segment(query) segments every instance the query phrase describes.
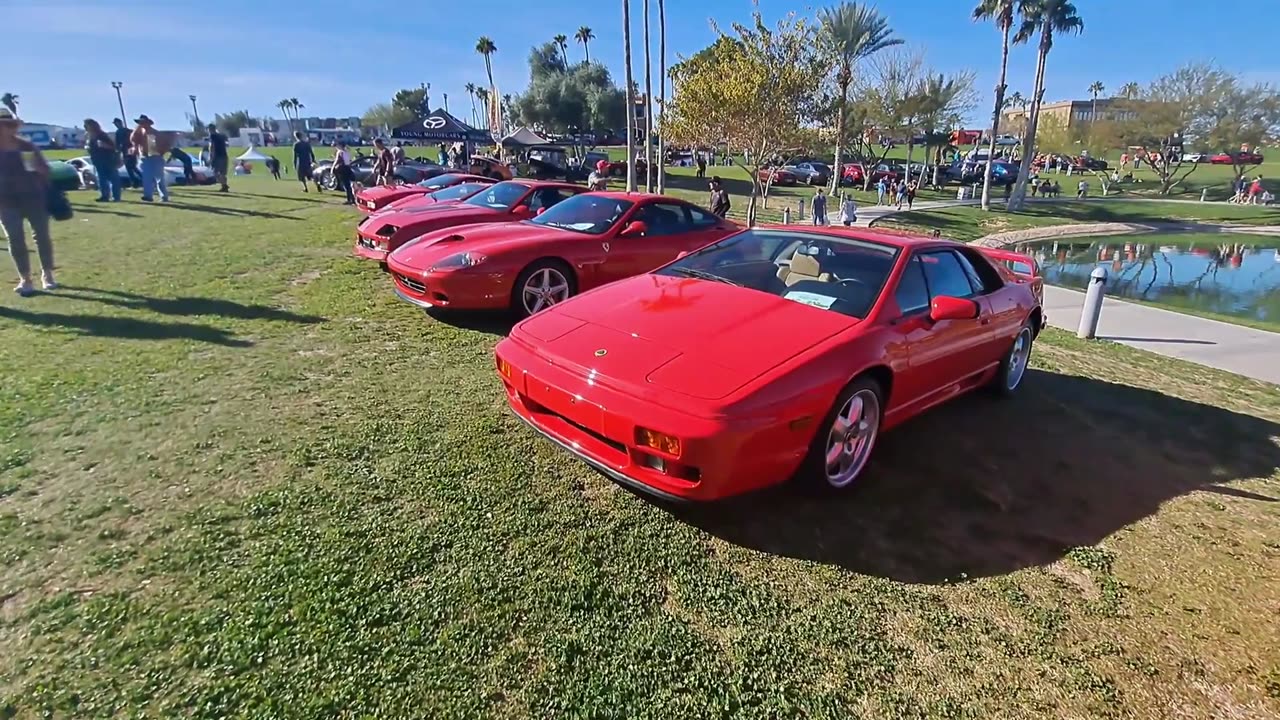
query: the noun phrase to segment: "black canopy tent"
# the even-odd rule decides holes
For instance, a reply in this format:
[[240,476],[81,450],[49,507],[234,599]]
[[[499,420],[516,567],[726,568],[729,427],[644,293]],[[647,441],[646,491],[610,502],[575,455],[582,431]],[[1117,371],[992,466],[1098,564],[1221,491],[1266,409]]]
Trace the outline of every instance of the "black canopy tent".
[[463,142],[470,145],[491,143],[493,140],[491,134],[471,127],[442,109],[438,109],[422,120],[416,119],[392,130],[391,136],[393,140],[408,140],[418,142]]
[[538,146],[556,146],[551,141],[541,136],[527,127],[522,127],[501,139],[501,145],[506,148],[531,149]]

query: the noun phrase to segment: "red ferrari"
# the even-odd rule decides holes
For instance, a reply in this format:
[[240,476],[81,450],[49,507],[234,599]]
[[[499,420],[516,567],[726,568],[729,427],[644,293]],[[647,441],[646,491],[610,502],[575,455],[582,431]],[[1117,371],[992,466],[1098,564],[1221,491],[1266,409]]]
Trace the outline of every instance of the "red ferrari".
[[505,222],[528,219],[570,197],[586,191],[586,187],[560,182],[522,180],[496,183],[460,202],[432,204],[371,215],[358,224],[355,255],[384,262],[388,254],[407,242],[431,231],[471,224]]
[[379,185],[364,189],[356,194],[358,209],[367,214],[375,212],[398,200],[408,197],[419,197],[446,188],[465,183],[480,183],[493,184],[496,180],[476,175],[457,173],[447,173],[412,184]]
[[796,230],[766,227],[744,231],[705,247],[652,272],[600,288],[524,320],[496,348],[496,366],[513,411],[544,435],[621,483],[670,499],[713,500],[769,486],[794,477],[834,490],[854,484],[866,466],[881,432],[959,394],[982,386],[1010,394],[1021,384],[1035,339],[1044,324],[1040,278],[1011,271],[1007,252],[995,263],[978,248],[949,241],[837,229]]
[[524,317],[560,303],[579,292],[655,269],[677,257],[736,232],[741,228],[685,201],[659,195],[602,192],[575,196],[525,222],[466,226],[427,233],[394,251],[387,260],[398,297],[418,306],[460,309],[509,309]]

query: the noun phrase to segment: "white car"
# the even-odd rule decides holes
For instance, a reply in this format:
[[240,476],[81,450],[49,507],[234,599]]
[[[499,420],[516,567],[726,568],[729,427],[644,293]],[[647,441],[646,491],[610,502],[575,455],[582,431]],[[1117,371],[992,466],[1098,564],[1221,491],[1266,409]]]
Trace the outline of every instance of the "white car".
[[1021,141],[1017,137],[1010,135],[1005,134],[997,136],[996,141],[996,146],[1017,146]]
[[1194,163],[1209,162],[1210,153],[1194,152],[1189,153],[1184,153],[1181,158],[1182,162],[1187,163]]
[[[85,185],[91,185],[96,186],[96,171],[89,156],[85,155],[71,159],[66,162],[80,173]],[[187,184],[185,170],[181,162],[169,159],[164,168],[167,183],[171,185],[182,185]],[[211,167],[201,164],[197,158],[192,157],[194,184],[211,184],[215,182],[215,176]],[[119,176],[123,183],[127,185],[129,178],[127,171],[122,164],[118,169]]]

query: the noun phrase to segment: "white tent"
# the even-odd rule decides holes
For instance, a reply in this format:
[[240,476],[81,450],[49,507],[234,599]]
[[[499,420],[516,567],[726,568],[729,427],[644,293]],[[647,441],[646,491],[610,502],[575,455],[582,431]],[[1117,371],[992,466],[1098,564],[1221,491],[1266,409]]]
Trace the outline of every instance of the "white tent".
[[240,161],[266,161],[269,157],[259,152],[251,145],[246,152],[235,158]]

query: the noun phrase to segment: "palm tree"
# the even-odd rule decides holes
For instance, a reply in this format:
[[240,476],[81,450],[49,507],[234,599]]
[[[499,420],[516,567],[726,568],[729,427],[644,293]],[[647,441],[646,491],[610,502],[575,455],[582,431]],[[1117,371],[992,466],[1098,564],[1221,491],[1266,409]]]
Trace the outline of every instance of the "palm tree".
[[10,92],[6,92],[0,98],[0,104],[9,109],[9,111],[16,116],[18,112],[19,95]]
[[488,103],[490,92],[485,88],[481,87],[476,90],[475,96],[479,101],[482,113],[482,117],[479,125],[487,130],[490,124],[489,120],[490,116]]
[[660,162],[657,183],[658,194],[665,193],[665,146],[662,122],[665,103],[666,76],[665,53],[665,0],[657,0],[659,23],[659,82],[660,80],[658,107],[658,155]]
[[491,57],[498,49],[495,43],[491,39],[486,36],[480,36],[475,47],[476,52],[484,56],[486,71],[490,88],[494,86],[493,79]]
[[652,137],[653,133],[652,116],[652,99],[649,6],[649,0],[643,0],[643,10],[644,74],[645,87],[644,100],[645,117],[644,132],[644,145],[646,174],[645,179],[645,191],[649,193],[653,192],[653,171],[654,159],[652,151]]
[[1016,91],[1007,97],[1006,107],[1019,107],[1025,109],[1027,102],[1025,97],[1018,91]]
[[1087,88],[1092,97],[1091,117],[1090,124],[1095,123],[1097,118],[1097,100],[1099,95],[1105,91],[1105,87],[1101,81],[1095,81]]
[[849,89],[853,80],[853,72],[858,62],[886,48],[902,44],[902,39],[893,37],[887,21],[874,7],[846,0],[836,7],[824,9],[819,15],[821,41],[834,61],[837,82],[840,91],[837,106],[836,143],[831,193],[835,193],[842,174],[842,153],[845,140],[845,121],[849,100]]
[[471,123],[474,125],[478,124],[477,119],[475,101],[477,86],[473,83],[466,83],[465,89],[469,96],[471,107]]
[[1141,87],[1135,82],[1128,82],[1121,87],[1119,94],[1120,97],[1129,100],[1137,99],[1141,94]]
[[1027,183],[1029,179],[1031,162],[1035,154],[1035,140],[1040,110],[1045,90],[1044,82],[1047,56],[1052,48],[1055,34],[1083,32],[1084,24],[1071,0],[1019,0],[1020,26],[1015,37],[1015,42],[1026,42],[1038,32],[1040,36],[1038,48],[1035,81],[1026,133],[1024,139],[1024,150],[1016,185],[1008,203],[1008,210],[1019,210],[1024,204]]
[[1002,39],[1002,48],[999,79],[995,89],[995,97],[990,136],[988,146],[988,158],[985,164],[981,205],[983,210],[990,210],[991,171],[996,149],[996,141],[1007,88],[1007,73],[1010,42],[1015,10],[1015,0],[982,0],[972,13],[974,21],[993,21],[1001,33]]
[[635,163],[636,148],[634,134],[635,117],[634,113],[635,103],[635,89],[632,72],[631,53],[630,0],[623,0],[623,26],[626,101],[627,141],[627,173],[626,190],[633,193],[636,188]]
[[291,101],[288,99],[281,99],[276,105],[281,111],[284,116],[285,120],[290,132],[294,131],[293,121],[290,115],[290,111],[292,107]]
[[587,26],[580,26],[575,35],[576,40],[583,45],[584,51],[586,57],[585,62],[590,65],[589,42],[595,38],[594,34],[591,28]]
[[563,34],[558,34],[553,37],[553,41],[560,49],[561,54],[566,70],[569,66],[569,61],[567,55],[567,36]]
[[[300,115],[300,110],[305,108],[305,105],[298,100],[299,99],[295,97],[288,100],[288,101],[293,113],[294,118],[301,126]],[[299,129],[305,129],[304,127]]]

